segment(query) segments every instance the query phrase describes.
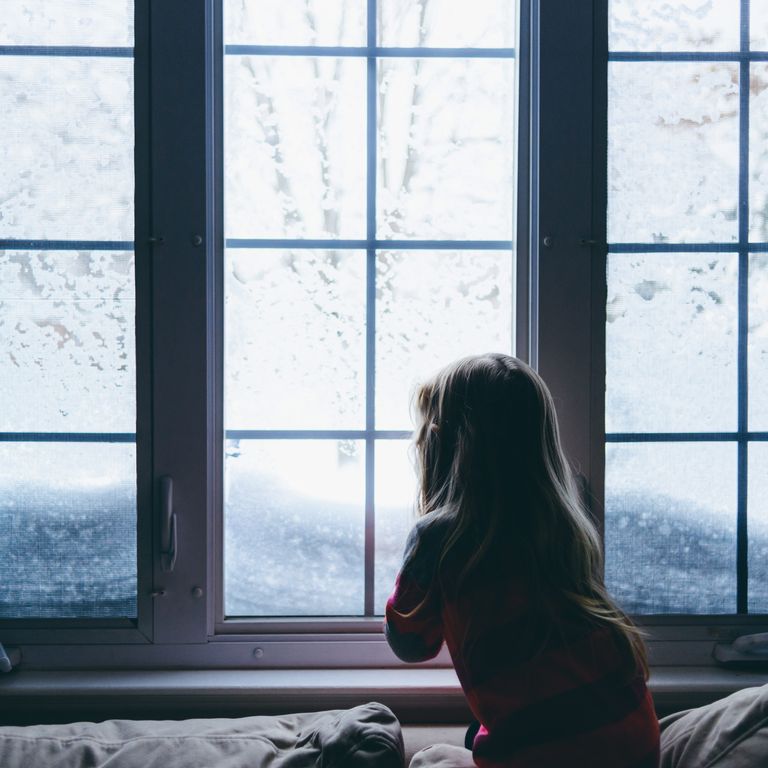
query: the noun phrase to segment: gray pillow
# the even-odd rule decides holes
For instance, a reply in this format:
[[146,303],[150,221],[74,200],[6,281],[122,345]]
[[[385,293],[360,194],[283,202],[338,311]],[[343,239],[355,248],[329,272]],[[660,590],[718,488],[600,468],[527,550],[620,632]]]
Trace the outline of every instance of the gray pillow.
[[116,720],[102,722],[20,727],[0,727],[0,767],[5,768],[108,768],[271,768],[402,768],[404,756],[400,725],[391,711],[381,704],[372,703],[345,710],[267,717],[261,716],[232,719],[204,719],[177,721],[138,721]]
[[661,768],[765,768],[768,764],[768,685],[744,689],[706,706],[670,715],[660,721],[661,735]]

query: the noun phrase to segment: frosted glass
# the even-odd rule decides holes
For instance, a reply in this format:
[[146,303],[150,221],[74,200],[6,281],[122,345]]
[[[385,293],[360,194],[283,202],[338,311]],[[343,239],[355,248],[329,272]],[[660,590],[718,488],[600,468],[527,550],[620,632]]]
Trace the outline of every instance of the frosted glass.
[[48,45],[93,46],[133,46],[134,16],[134,0],[2,0],[2,13],[0,17],[0,45]]
[[0,403],[0,431],[52,431],[135,432],[135,317],[133,253],[107,251],[41,252],[0,251]]
[[768,242],[768,64],[751,64],[749,157],[750,171],[750,188],[749,192],[750,214],[749,220],[750,228],[750,241],[755,242]]
[[737,449],[736,444],[678,443],[651,443],[647,444],[608,444],[606,454],[605,566],[607,588],[626,611],[639,614],[664,613],[720,614],[736,612],[736,480]]
[[749,555],[749,599],[748,608],[751,613],[768,613],[768,444],[754,442],[749,444],[748,509]]
[[365,428],[365,318],[366,274],[365,253],[357,251],[304,251],[228,250],[226,266],[225,332],[226,346],[226,421],[228,429],[256,429]]
[[376,614],[383,614],[386,602],[393,588],[396,574],[401,564],[407,535],[415,523],[415,503],[417,492],[417,484],[413,458],[413,449],[411,441],[378,441],[376,445],[375,470],[376,475],[375,496],[375,507],[376,511],[374,605]]
[[0,56],[0,101],[4,106],[0,114],[0,177],[3,181],[3,193],[0,197],[0,238],[133,240],[133,209],[134,190],[133,167],[134,140],[133,121],[133,61],[129,59]]
[[358,58],[227,56],[225,70],[225,155],[226,231],[229,238],[278,237],[330,237],[359,238],[365,237],[365,102],[366,60]]
[[391,59],[378,62],[379,85],[377,203],[377,231],[380,238],[463,239],[511,239],[513,230],[514,63],[504,60],[449,59]]
[[[609,43],[611,51],[739,51],[739,3],[734,0],[609,0]],[[753,8],[761,2],[751,2]]]
[[749,276],[749,315],[748,348],[749,428],[754,431],[768,431],[768,253],[751,254]]
[[377,254],[376,385],[376,424],[378,429],[408,429],[412,427],[409,408],[410,399],[415,386],[444,365],[462,356],[494,351],[509,353],[513,350],[512,329],[512,281],[513,257],[510,252],[387,251]]
[[630,63],[614,62],[609,64],[608,242],[729,242],[737,239],[739,65],[727,63]]
[[768,4],[763,0],[753,0],[750,4],[750,15],[751,49],[754,51],[768,51]]
[[364,610],[365,451],[364,443],[351,441],[228,441],[225,469],[225,612],[227,616],[330,615],[362,615]]
[[378,0],[379,35],[382,46],[423,47],[515,47],[516,3],[509,0],[475,0],[471,3],[460,0]]
[[225,0],[224,7],[225,29],[225,42],[232,44],[267,45],[287,45],[362,46],[366,44],[366,3],[362,0]]
[[737,427],[737,309],[738,257],[733,254],[663,254],[617,254],[609,256],[606,340],[606,428],[607,432],[702,431],[734,431]]
[[119,444],[38,444],[22,443],[0,443],[0,618],[99,618],[136,616],[136,533],[135,446]]

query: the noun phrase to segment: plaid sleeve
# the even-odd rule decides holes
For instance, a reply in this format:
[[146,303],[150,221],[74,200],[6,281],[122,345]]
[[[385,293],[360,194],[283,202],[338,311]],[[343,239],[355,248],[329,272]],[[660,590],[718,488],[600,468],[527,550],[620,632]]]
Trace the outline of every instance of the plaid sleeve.
[[386,605],[385,635],[394,653],[403,661],[416,662],[433,658],[440,650],[443,640],[442,621],[439,598],[436,590],[428,591],[435,574],[435,551],[421,539],[419,526],[415,526],[409,536],[406,546],[403,564],[397,577],[394,590]]

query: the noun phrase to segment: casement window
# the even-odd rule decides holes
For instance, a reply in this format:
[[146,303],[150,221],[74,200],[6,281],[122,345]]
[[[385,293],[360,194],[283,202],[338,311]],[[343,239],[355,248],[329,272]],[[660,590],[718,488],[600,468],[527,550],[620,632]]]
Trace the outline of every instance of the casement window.
[[762,383],[767,375],[765,138],[760,117],[768,47],[768,20],[761,2],[682,0],[678,3],[457,0],[240,0],[56,2],[12,0],[0,20],[2,175],[0,194],[0,451],[0,643],[21,646],[27,666],[396,666],[379,628],[409,523],[415,480],[409,457],[410,392],[431,370],[463,354],[493,350],[515,353],[537,365],[554,392],[566,445],[605,538],[607,584],[646,625],[661,664],[708,658],[713,640],[765,623],[765,431]]

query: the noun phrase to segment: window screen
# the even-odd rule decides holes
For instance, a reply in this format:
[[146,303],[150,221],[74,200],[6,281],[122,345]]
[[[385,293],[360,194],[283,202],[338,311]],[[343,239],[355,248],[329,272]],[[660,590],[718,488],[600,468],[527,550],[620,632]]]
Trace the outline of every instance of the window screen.
[[732,0],[610,0],[608,208],[606,451],[606,567],[608,587],[631,612],[725,614],[768,611],[768,509],[766,502],[768,415],[768,291],[768,28],[767,3]]
[[0,617],[131,617],[136,615],[135,369],[133,222],[134,217],[133,42],[133,1],[127,0],[4,0],[0,17],[0,180],[0,546]]

